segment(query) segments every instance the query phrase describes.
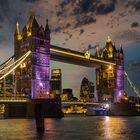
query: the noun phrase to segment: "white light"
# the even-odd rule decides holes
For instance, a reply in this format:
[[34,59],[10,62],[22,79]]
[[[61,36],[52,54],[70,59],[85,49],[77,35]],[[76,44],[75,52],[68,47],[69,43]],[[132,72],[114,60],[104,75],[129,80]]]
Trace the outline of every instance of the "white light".
[[119,98],[122,94],[121,91],[120,93],[119,91]]
[[108,117],[110,116],[105,116],[105,121],[108,122],[110,118]]
[[43,83],[40,82],[39,84],[42,88],[43,87]]
[[105,108],[108,109],[109,109],[109,104],[105,104]]

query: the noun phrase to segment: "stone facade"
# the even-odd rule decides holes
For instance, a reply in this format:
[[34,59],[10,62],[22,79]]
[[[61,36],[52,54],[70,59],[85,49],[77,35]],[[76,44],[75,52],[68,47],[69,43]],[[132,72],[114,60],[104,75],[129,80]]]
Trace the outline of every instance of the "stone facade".
[[101,65],[101,67],[97,68],[96,71],[96,85],[98,98],[98,102],[120,102],[121,99],[124,93],[124,57],[122,48],[121,48],[117,50],[115,46],[115,44],[113,44],[109,36],[108,38],[105,47],[99,52],[96,51],[95,56],[98,58],[108,61],[116,63],[116,66],[108,65]]
[[29,20],[22,30],[22,32],[21,33],[19,27],[18,23],[16,26],[15,37],[15,61],[25,54],[26,52],[30,50],[31,52],[30,56],[21,64],[20,68],[17,68],[15,72],[15,81],[16,89],[17,93],[22,94],[26,94],[30,96],[32,98],[49,98],[50,86],[49,80],[50,66],[49,61],[50,63],[50,32],[47,20],[45,30],[42,25],[40,26],[37,22],[34,16],[30,16]]

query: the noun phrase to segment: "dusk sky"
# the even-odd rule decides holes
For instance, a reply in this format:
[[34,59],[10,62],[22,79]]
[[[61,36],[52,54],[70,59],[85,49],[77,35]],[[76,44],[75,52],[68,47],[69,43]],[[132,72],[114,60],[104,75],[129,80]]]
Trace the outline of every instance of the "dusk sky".
[[[0,0],[0,63],[7,59],[14,54],[14,37],[15,25],[18,20],[20,27],[21,31],[23,27],[26,24],[30,15],[35,15],[37,20],[39,24],[45,26],[47,17],[48,18],[51,31],[51,44],[66,48],[68,48],[82,52],[85,49],[90,45],[95,46],[93,45],[99,44],[99,49],[103,48],[106,42],[107,36],[111,37],[113,43],[115,44],[118,49],[121,45],[124,51],[125,59],[125,70],[129,75],[134,84],[140,89],[140,0]],[[72,88],[74,93],[78,97],[79,95],[80,85],[83,77],[87,77],[91,81],[95,81],[95,74],[94,69],[89,68],[81,67],[74,65],[66,64],[58,62],[51,62],[51,68],[62,68],[63,88]],[[93,50],[90,52],[94,54],[95,50]],[[129,92],[130,88],[127,92]]]

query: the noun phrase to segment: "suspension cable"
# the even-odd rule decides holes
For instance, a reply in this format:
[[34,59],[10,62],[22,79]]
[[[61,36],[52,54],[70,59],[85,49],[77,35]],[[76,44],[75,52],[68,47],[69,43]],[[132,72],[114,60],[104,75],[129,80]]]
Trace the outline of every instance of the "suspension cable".
[[15,55],[12,56],[4,62],[1,64],[0,63],[0,68],[3,67],[4,69],[5,65],[6,65],[13,59]]
[[7,69],[16,63],[18,63],[21,59],[22,61],[22,57],[23,59],[29,52],[29,51],[17,60],[11,64],[6,67],[4,67],[4,68],[0,70],[0,73]]
[[29,51],[25,54],[27,55],[24,55],[24,56],[13,68],[1,77],[0,76],[0,80],[2,80],[4,78],[18,67],[26,58],[30,55],[31,51]]
[[127,73],[125,71],[124,73],[130,86],[135,94],[139,97],[140,97],[140,91],[138,90],[130,79]]

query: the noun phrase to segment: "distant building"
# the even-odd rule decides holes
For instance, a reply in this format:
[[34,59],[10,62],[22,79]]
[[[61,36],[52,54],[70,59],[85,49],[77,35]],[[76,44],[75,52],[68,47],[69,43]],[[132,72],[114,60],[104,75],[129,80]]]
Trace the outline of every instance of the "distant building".
[[89,100],[94,98],[94,83],[89,81],[88,79],[84,77],[81,83],[80,96],[81,99]]
[[53,69],[52,68],[51,73],[50,88],[51,94],[55,94],[56,96],[60,96],[62,88],[62,78],[61,69]]
[[116,66],[113,67],[112,65],[101,65],[101,67],[97,68],[96,69],[96,86],[98,98],[98,102],[120,102],[122,97],[124,93],[124,59],[123,52],[122,48],[121,48],[117,50],[115,46],[116,45],[113,45],[111,40],[109,36],[108,38],[105,46],[101,52],[98,52],[98,50],[96,50],[95,56],[100,59],[101,59],[116,63]]
[[68,88],[64,89],[63,88],[63,93],[61,95],[61,100],[63,101],[67,101],[72,99],[73,97],[72,89]]

